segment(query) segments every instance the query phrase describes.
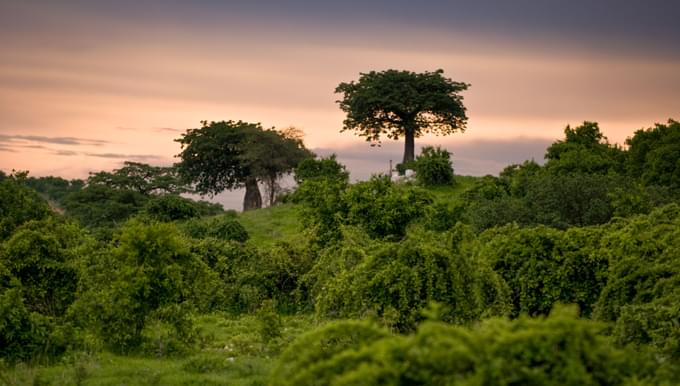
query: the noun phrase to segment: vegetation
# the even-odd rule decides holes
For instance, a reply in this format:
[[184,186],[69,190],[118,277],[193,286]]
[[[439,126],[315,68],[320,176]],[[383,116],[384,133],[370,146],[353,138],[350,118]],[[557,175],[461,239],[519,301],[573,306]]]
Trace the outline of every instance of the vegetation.
[[278,131],[274,129],[263,129],[260,124],[230,121],[213,122],[209,123],[204,121],[202,128],[190,129],[177,140],[184,150],[178,155],[181,159],[177,169],[186,179],[195,183],[196,190],[202,194],[216,194],[226,189],[245,187],[244,210],[260,208],[263,204],[257,181],[264,181],[269,191],[269,204],[273,204],[277,192],[276,183],[280,176],[293,170],[298,163],[306,158],[310,158],[312,154],[305,148],[298,131],[294,130]]
[[358,135],[366,137],[366,141],[379,142],[382,134],[391,139],[405,138],[404,163],[414,160],[414,139],[427,132],[444,135],[448,135],[458,131],[464,131],[467,120],[466,109],[462,102],[463,98],[459,93],[467,89],[470,85],[442,77],[443,69],[432,72],[416,73],[408,71],[387,70],[380,72],[361,73],[358,81],[339,84],[335,91],[342,94],[342,99],[338,101],[340,107],[347,115],[344,124],[343,130],[357,131]]
[[[506,167],[498,176],[454,176],[450,152],[427,146],[412,163],[418,177],[398,183],[379,175],[354,184],[336,157],[312,158],[294,129],[280,132],[241,122],[218,122],[188,131],[182,138],[183,159],[178,168],[129,163],[114,171],[96,173],[81,182],[52,177],[32,178],[25,171],[0,176],[0,384],[59,384],[412,385],[672,385],[680,383],[680,198],[677,182],[677,142],[680,126],[673,121],[634,133],[626,149],[609,144],[595,122],[565,128],[565,137],[547,148],[545,165],[532,161]],[[287,202],[241,213],[181,196],[188,188],[178,175],[194,176],[197,189],[208,192],[243,185],[251,178],[267,185],[292,169],[299,186],[283,198]]]

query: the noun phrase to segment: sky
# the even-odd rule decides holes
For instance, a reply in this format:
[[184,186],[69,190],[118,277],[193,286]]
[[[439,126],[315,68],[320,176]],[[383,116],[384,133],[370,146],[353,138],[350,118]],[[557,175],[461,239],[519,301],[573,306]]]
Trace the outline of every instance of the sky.
[[[402,157],[403,143],[386,140],[381,148],[370,147],[362,138],[340,130],[344,116],[337,103],[336,85],[357,79],[362,72],[395,68],[419,72],[443,69],[446,77],[472,85],[463,94],[468,113],[467,131],[446,137],[419,137],[415,146],[440,145],[452,152],[456,174],[496,174],[506,165],[532,158],[541,161],[547,145],[562,137],[565,126],[595,120],[612,143],[623,143],[634,131],[671,118],[680,119],[680,1],[579,0],[377,1],[256,1],[165,0],[73,1],[0,0],[0,170],[29,170],[33,176],[56,175],[71,178],[86,178],[89,172],[118,168],[125,160],[171,165],[181,149],[175,139],[204,120],[242,120],[280,128],[294,126],[305,131],[305,144],[321,155],[336,153],[357,180],[388,170],[390,158],[396,162]],[[227,207],[238,207],[239,192],[221,198]]]

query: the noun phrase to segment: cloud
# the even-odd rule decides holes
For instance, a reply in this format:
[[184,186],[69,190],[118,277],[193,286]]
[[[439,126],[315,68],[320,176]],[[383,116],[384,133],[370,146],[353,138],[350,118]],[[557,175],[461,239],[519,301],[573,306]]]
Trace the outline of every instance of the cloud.
[[0,146],[0,152],[16,152],[16,150],[12,149],[12,148],[1,145]]
[[70,137],[51,137],[31,135],[12,135],[0,134],[0,140],[11,142],[18,141],[25,141],[43,143],[62,145],[74,145],[81,146],[79,145],[92,146],[101,146],[112,143],[105,140]]
[[156,155],[147,155],[133,154],[111,153],[91,153],[87,152],[82,154],[91,157],[106,158],[110,159],[143,160],[157,160],[163,158],[163,157]]
[[158,128],[154,128],[154,131],[159,132],[171,132],[176,133],[183,132],[183,130],[167,127],[160,127]]

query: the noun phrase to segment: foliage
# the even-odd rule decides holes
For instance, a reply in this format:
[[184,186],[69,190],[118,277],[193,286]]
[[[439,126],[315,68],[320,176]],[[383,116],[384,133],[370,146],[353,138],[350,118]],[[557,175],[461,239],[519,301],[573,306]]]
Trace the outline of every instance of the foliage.
[[625,155],[621,148],[609,144],[606,137],[602,134],[597,123],[588,121],[572,129],[569,125],[565,129],[565,139],[553,143],[547,150],[545,157],[548,161],[546,167],[551,173],[560,174],[578,173],[583,174],[600,174],[623,173]]
[[[548,319],[490,320],[473,330],[431,321],[422,325],[415,334],[407,336],[389,336],[367,327],[351,326],[360,322],[336,323],[301,337],[282,354],[272,377],[272,385],[314,385],[318,384],[341,385],[359,384],[366,385],[449,385],[453,384],[480,385],[624,385],[636,375],[641,376],[648,374],[645,363],[630,352],[612,347],[600,334],[600,325],[576,318],[571,310],[558,309]],[[360,331],[365,336],[356,336]]]
[[465,323],[476,320],[483,314],[503,314],[505,309],[505,289],[492,271],[470,256],[470,236],[468,228],[459,225],[451,235],[450,245],[443,245],[432,236],[422,235],[412,235],[398,243],[386,243],[380,248],[370,253],[354,267],[343,271],[326,283],[324,291],[317,298],[317,314],[333,317],[360,317],[373,314],[381,318],[388,326],[401,331],[411,330],[422,317],[421,312],[430,301],[440,302],[451,309],[445,316],[446,320],[458,323]]
[[366,141],[379,142],[381,135],[385,134],[390,140],[404,136],[406,141],[404,163],[414,159],[414,144],[413,139],[429,132],[436,134],[448,135],[458,131],[464,131],[467,119],[466,110],[462,102],[463,98],[459,93],[467,89],[470,85],[442,77],[443,69],[432,72],[415,73],[409,71],[387,70],[380,72],[361,73],[358,82],[340,83],[334,92],[343,94],[342,99],[338,101],[340,108],[348,115],[344,121],[343,131],[356,131],[358,135],[366,137]]
[[125,161],[123,167],[112,172],[107,172],[103,171],[91,174],[87,181],[88,185],[104,185],[111,188],[119,190],[133,191],[146,196],[163,193],[168,194],[177,194],[187,192],[186,184],[182,180],[174,167],[166,167],[154,166],[142,163],[129,161]]
[[668,186],[675,189],[680,189],[680,152],[680,122],[670,119],[666,124],[657,124],[652,128],[636,131],[634,135],[625,141],[628,147],[626,167],[629,173],[633,176],[641,179],[645,185],[659,185]]
[[236,218],[228,215],[223,215],[215,217],[189,220],[181,225],[181,230],[190,237],[198,239],[210,237],[222,240],[229,240],[241,242],[245,242],[249,237],[248,233]]
[[24,224],[3,244],[0,250],[0,264],[5,267],[11,276],[17,279],[22,288],[22,296],[28,310],[49,316],[62,316],[68,306],[74,301],[78,276],[78,271],[76,262],[78,250],[89,242],[81,235],[82,229],[70,224],[61,223],[53,219],[40,221],[32,221]]
[[70,311],[73,318],[81,324],[93,329],[110,349],[122,352],[133,350],[145,343],[144,334],[146,326],[152,323],[160,323],[169,327],[183,341],[191,340],[192,332],[187,313],[191,308],[205,309],[216,295],[213,289],[217,282],[217,275],[211,272],[203,262],[194,256],[173,225],[161,223],[147,224],[132,220],[116,235],[109,250],[93,256],[84,268],[86,272],[81,282],[80,296]]
[[61,205],[65,197],[70,193],[81,190],[85,185],[85,181],[77,179],[69,180],[60,177],[48,176],[43,177],[28,177],[25,181],[26,185],[44,195],[49,199]]
[[330,384],[328,377],[331,368],[328,363],[337,355],[347,351],[356,349],[388,337],[389,333],[385,330],[365,321],[346,321],[332,322],[316,330],[307,333],[301,336],[282,353],[273,372],[272,385],[283,385]]
[[599,250],[599,243],[602,232],[601,228],[572,228],[566,231],[560,231],[542,226],[531,228],[520,228],[513,225],[489,230],[481,236],[481,247],[478,252],[479,257],[488,261],[492,268],[503,278],[511,292],[513,315],[524,314],[533,315],[548,314],[556,303],[576,303],[584,315],[589,315],[606,282],[607,274],[608,260]]
[[64,336],[63,332],[55,323],[53,318],[28,310],[25,304],[21,284],[15,280],[5,288],[0,287],[0,367],[3,359],[13,362],[22,361],[36,361],[53,357],[63,353],[68,344],[68,337]]
[[340,226],[343,221],[343,215],[346,210],[346,205],[343,198],[343,194],[348,186],[348,181],[342,180],[321,178],[307,180],[298,187],[293,197],[294,201],[301,204],[300,213],[300,219],[302,224],[316,241],[321,245],[325,245],[341,238]]
[[243,209],[260,208],[261,198],[257,184],[258,179],[266,182],[270,188],[270,201],[276,194],[274,186],[278,177],[290,171],[303,159],[312,155],[304,146],[301,139],[273,129],[263,129],[259,123],[255,124],[238,121],[204,122],[202,128],[190,129],[176,141],[182,145],[182,152],[178,155],[182,160],[177,166],[180,173],[186,178],[195,183],[197,191],[203,194],[216,194],[226,189],[230,190],[244,186],[246,187],[246,198]]
[[142,210],[144,214],[158,221],[165,222],[188,219],[199,216],[199,211],[193,201],[174,194],[161,195],[163,196],[154,197],[147,202]]
[[49,207],[43,199],[41,199],[35,191],[25,186],[26,173],[17,173],[1,180],[0,183],[0,241],[9,237],[17,227],[30,220],[38,220],[46,218],[50,216],[51,212]]
[[[92,228],[112,228],[120,225],[125,222],[128,218],[139,212],[147,202],[149,198],[141,193],[129,190],[121,190],[112,188],[105,185],[89,185],[79,191],[74,192],[66,196],[64,203],[67,215],[78,220],[82,225]],[[110,230],[106,233],[110,234]]]
[[612,224],[612,230],[603,240],[602,250],[610,260],[610,266],[607,285],[603,290],[595,309],[595,317],[602,320],[615,323],[614,337],[621,343],[650,344],[666,355],[676,360],[680,360],[680,326],[678,322],[680,316],[678,300],[680,296],[680,206],[673,204],[658,209],[646,216],[634,217],[628,221]]
[[349,178],[349,174],[346,169],[345,165],[340,164],[336,159],[336,155],[332,153],[329,157],[316,159],[312,158],[307,158],[301,161],[294,170],[295,178],[296,182],[301,185],[306,181],[314,179],[324,179],[344,182],[348,182]]
[[373,237],[381,238],[388,237],[402,237],[405,233],[407,225],[424,214],[426,206],[433,202],[432,196],[425,190],[416,187],[406,186],[400,186],[393,184],[388,176],[374,176],[368,181],[352,185],[343,192],[342,199],[347,210],[343,220],[348,224],[361,226]]
[[454,174],[452,165],[450,159],[450,153],[446,150],[436,147],[427,146],[422,148],[421,153],[413,163],[413,167],[416,173],[416,178],[418,182],[424,186],[451,185],[454,181]]

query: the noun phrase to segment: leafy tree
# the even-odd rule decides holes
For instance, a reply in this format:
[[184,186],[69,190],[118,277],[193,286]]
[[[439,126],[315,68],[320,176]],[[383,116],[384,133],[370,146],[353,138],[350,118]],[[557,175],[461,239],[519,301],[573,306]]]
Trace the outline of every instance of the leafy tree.
[[388,70],[380,72],[361,73],[358,82],[341,83],[334,92],[343,94],[343,98],[338,101],[342,110],[347,114],[343,130],[357,131],[359,136],[365,136],[367,141],[378,142],[383,134],[392,139],[405,138],[405,147],[403,163],[414,160],[414,139],[427,132],[444,135],[448,135],[458,131],[464,131],[467,120],[466,110],[462,102],[463,97],[459,93],[467,89],[470,85],[442,77],[443,69],[432,72],[416,73],[408,71]]
[[238,121],[225,121],[208,123],[204,120],[202,128],[190,129],[177,140],[182,146],[182,152],[178,155],[182,160],[177,165],[179,172],[196,184],[196,190],[203,194],[216,194],[226,189],[233,189],[245,186],[244,210],[262,207],[262,200],[257,180],[266,181],[270,188],[270,202],[275,196],[275,182],[278,177],[292,170],[300,160],[312,155],[304,147],[301,140],[295,137],[292,132],[278,132],[273,129],[264,130],[259,123],[255,124]]
[[257,176],[259,180],[263,182],[268,195],[267,200],[269,206],[273,205],[279,191],[278,180],[285,174],[289,173],[302,161],[313,157],[312,153],[306,149],[302,141],[302,132],[294,128],[289,128],[282,131],[271,129],[258,131],[248,137],[248,142],[245,146],[244,158],[251,161],[251,173]]
[[602,134],[597,123],[585,121],[582,125],[572,128],[568,126],[564,129],[565,139],[553,143],[547,150],[545,157],[547,161],[546,166],[549,172],[556,174],[568,174],[572,173],[589,174],[598,174],[619,173],[623,172],[625,154],[621,148],[609,144],[606,137]]
[[164,193],[175,194],[183,193],[188,191],[185,184],[181,179],[174,167],[166,167],[154,166],[137,162],[125,161],[124,166],[111,172],[102,171],[97,173],[91,174],[87,182],[89,186],[96,185],[104,185],[113,189],[133,191],[147,196]]
[[158,221],[166,222],[178,220],[183,220],[199,216],[199,210],[195,206],[193,201],[174,194],[168,194],[150,199],[145,205],[143,209],[143,213]]
[[110,236],[113,228],[122,224],[130,217],[140,211],[149,200],[149,197],[136,191],[116,189],[102,184],[93,184],[70,194],[64,199],[64,206],[67,216],[77,219],[83,226],[101,229],[104,235]]
[[85,181],[79,179],[67,180],[60,177],[46,176],[44,177],[28,177],[26,180],[26,185],[34,189],[43,195],[48,199],[60,205],[63,205],[64,198],[69,194],[81,190],[85,185]]
[[628,150],[627,168],[631,175],[642,180],[647,185],[659,185],[668,186],[675,189],[680,189],[680,122],[671,119],[665,124],[657,124],[652,128],[636,131],[633,137],[627,139]]
[[38,220],[46,218],[53,214],[46,202],[33,190],[25,186],[25,181],[28,173],[16,173],[0,181],[0,241],[9,237],[17,227],[30,220]]

